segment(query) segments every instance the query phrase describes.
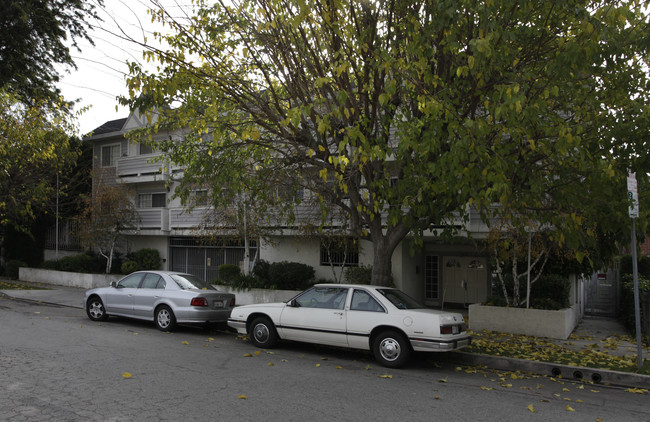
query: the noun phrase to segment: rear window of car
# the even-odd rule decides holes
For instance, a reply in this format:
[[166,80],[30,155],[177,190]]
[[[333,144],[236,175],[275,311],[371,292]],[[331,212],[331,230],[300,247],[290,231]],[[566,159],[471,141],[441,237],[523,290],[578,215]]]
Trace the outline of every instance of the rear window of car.
[[417,301],[409,296],[405,293],[399,290],[395,289],[378,289],[377,291],[381,294],[396,307],[399,309],[421,309],[426,307]]
[[170,276],[176,283],[181,289],[186,290],[193,289],[212,290],[216,290],[213,286],[195,276],[188,274],[171,274]]

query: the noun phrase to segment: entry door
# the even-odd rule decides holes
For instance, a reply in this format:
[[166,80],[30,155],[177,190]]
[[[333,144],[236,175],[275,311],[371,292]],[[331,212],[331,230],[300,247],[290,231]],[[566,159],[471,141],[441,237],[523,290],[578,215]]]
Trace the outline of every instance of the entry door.
[[605,271],[594,274],[589,282],[585,306],[585,313],[589,315],[606,316],[618,316],[618,269]]
[[443,293],[445,302],[461,303],[465,304],[478,303],[485,301],[487,298],[487,271],[485,259],[480,257],[464,257],[451,256],[443,258],[442,269],[443,277]]

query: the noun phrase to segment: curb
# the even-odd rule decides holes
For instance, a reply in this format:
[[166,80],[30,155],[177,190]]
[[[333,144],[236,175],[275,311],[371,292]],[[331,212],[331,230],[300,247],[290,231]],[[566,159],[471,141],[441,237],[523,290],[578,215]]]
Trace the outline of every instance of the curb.
[[610,370],[602,370],[595,368],[589,368],[511,358],[461,352],[452,352],[443,355],[445,360],[459,364],[474,366],[483,366],[494,369],[511,371],[516,370],[540,375],[586,382],[591,382],[595,384],[619,386],[624,387],[650,389],[650,376]]

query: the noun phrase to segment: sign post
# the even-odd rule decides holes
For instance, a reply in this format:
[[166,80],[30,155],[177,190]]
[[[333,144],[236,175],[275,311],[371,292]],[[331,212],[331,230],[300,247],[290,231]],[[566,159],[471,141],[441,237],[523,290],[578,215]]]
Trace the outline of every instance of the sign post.
[[631,202],[629,209],[629,215],[632,220],[632,232],[631,232],[633,272],[634,293],[635,311],[636,333],[637,349],[637,362],[639,370],[643,365],[643,354],[640,315],[640,307],[638,273],[635,220],[639,215],[638,195],[637,184],[635,174],[630,172],[627,181],[627,190],[628,198]]

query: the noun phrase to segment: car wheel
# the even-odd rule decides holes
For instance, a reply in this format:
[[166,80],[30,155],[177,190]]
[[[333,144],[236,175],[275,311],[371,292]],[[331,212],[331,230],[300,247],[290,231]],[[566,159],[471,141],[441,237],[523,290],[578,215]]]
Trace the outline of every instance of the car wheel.
[[273,348],[277,342],[278,338],[277,332],[272,322],[267,317],[258,317],[251,323],[249,330],[249,337],[254,345],[261,348]]
[[372,346],[372,350],[375,358],[381,365],[392,368],[398,368],[404,366],[410,357],[411,351],[410,345],[404,335],[396,331],[384,331],[375,337]]
[[97,296],[93,296],[89,298],[86,304],[86,311],[89,318],[94,321],[105,321],[108,317],[105,310],[104,305],[101,299]]
[[155,314],[155,323],[158,328],[162,331],[172,331],[176,326],[176,320],[172,310],[166,305],[162,305],[156,309]]

